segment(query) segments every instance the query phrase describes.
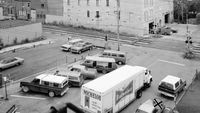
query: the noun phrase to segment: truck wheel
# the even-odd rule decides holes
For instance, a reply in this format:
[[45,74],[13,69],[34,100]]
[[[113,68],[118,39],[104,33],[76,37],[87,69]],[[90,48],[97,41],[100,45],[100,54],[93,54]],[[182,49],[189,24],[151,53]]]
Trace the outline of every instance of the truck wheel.
[[54,97],[55,95],[56,94],[52,91],[49,92],[49,97]]
[[27,92],[29,91],[29,88],[26,86],[22,86],[22,91],[26,93]]
[[138,90],[136,94],[136,98],[140,98],[142,95],[142,91],[140,90]]

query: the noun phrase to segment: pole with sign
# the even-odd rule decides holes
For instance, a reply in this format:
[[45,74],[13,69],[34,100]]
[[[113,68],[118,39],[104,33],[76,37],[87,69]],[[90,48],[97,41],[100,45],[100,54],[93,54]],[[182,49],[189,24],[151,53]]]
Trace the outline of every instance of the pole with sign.
[[7,77],[3,77],[3,78],[5,85],[5,100],[8,100],[7,89],[7,84],[6,86],[7,82]]

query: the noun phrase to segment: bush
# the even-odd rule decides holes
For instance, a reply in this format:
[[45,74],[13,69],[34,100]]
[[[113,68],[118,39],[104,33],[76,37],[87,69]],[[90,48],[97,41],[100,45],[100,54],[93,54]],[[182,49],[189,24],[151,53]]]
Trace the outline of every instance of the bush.
[[199,12],[196,16],[196,20],[197,24],[200,24],[200,14]]
[[13,41],[13,43],[15,46],[18,42],[17,38],[16,37]]
[[28,43],[31,41],[27,38],[26,38],[20,42],[23,43],[21,44]]

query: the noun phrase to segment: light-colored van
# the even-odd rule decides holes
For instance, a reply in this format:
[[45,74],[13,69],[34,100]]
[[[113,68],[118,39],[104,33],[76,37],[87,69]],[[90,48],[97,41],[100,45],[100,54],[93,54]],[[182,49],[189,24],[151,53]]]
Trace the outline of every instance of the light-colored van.
[[96,68],[97,72],[101,72],[105,74],[106,73],[110,72],[116,69],[117,69],[117,65],[114,58],[110,58],[95,56],[86,56],[86,57],[83,63],[81,64],[87,67],[94,68]]
[[62,45],[61,48],[63,51],[70,51],[72,46],[73,46],[79,43],[83,42],[83,40],[81,39],[74,39],[70,40],[67,44]]
[[112,50],[104,50],[102,54],[100,55],[103,57],[114,58],[117,64],[123,65],[121,64],[126,64],[126,53],[124,52]]

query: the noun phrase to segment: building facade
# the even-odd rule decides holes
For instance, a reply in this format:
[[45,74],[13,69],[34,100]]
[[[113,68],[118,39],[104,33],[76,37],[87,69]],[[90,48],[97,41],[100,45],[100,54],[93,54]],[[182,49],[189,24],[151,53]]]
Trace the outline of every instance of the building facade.
[[55,8],[57,13],[50,11],[53,9],[50,7],[48,7],[49,14],[47,15],[46,16],[46,23],[50,23],[54,22],[61,23],[68,25],[78,26],[82,26],[90,28],[101,29],[107,31],[117,32],[118,19],[117,12],[119,8],[119,25],[120,33],[125,33],[129,34],[142,35],[149,34],[149,30],[153,28],[158,26],[162,26],[172,21],[173,19],[173,0],[57,0],[47,0],[48,6],[52,6],[54,4],[58,4],[53,6],[54,10]]
[[31,0],[31,10],[32,8],[31,12],[32,16],[30,17],[32,17],[32,21],[43,22],[41,23],[45,22],[47,11],[48,7],[47,6],[47,0]]

